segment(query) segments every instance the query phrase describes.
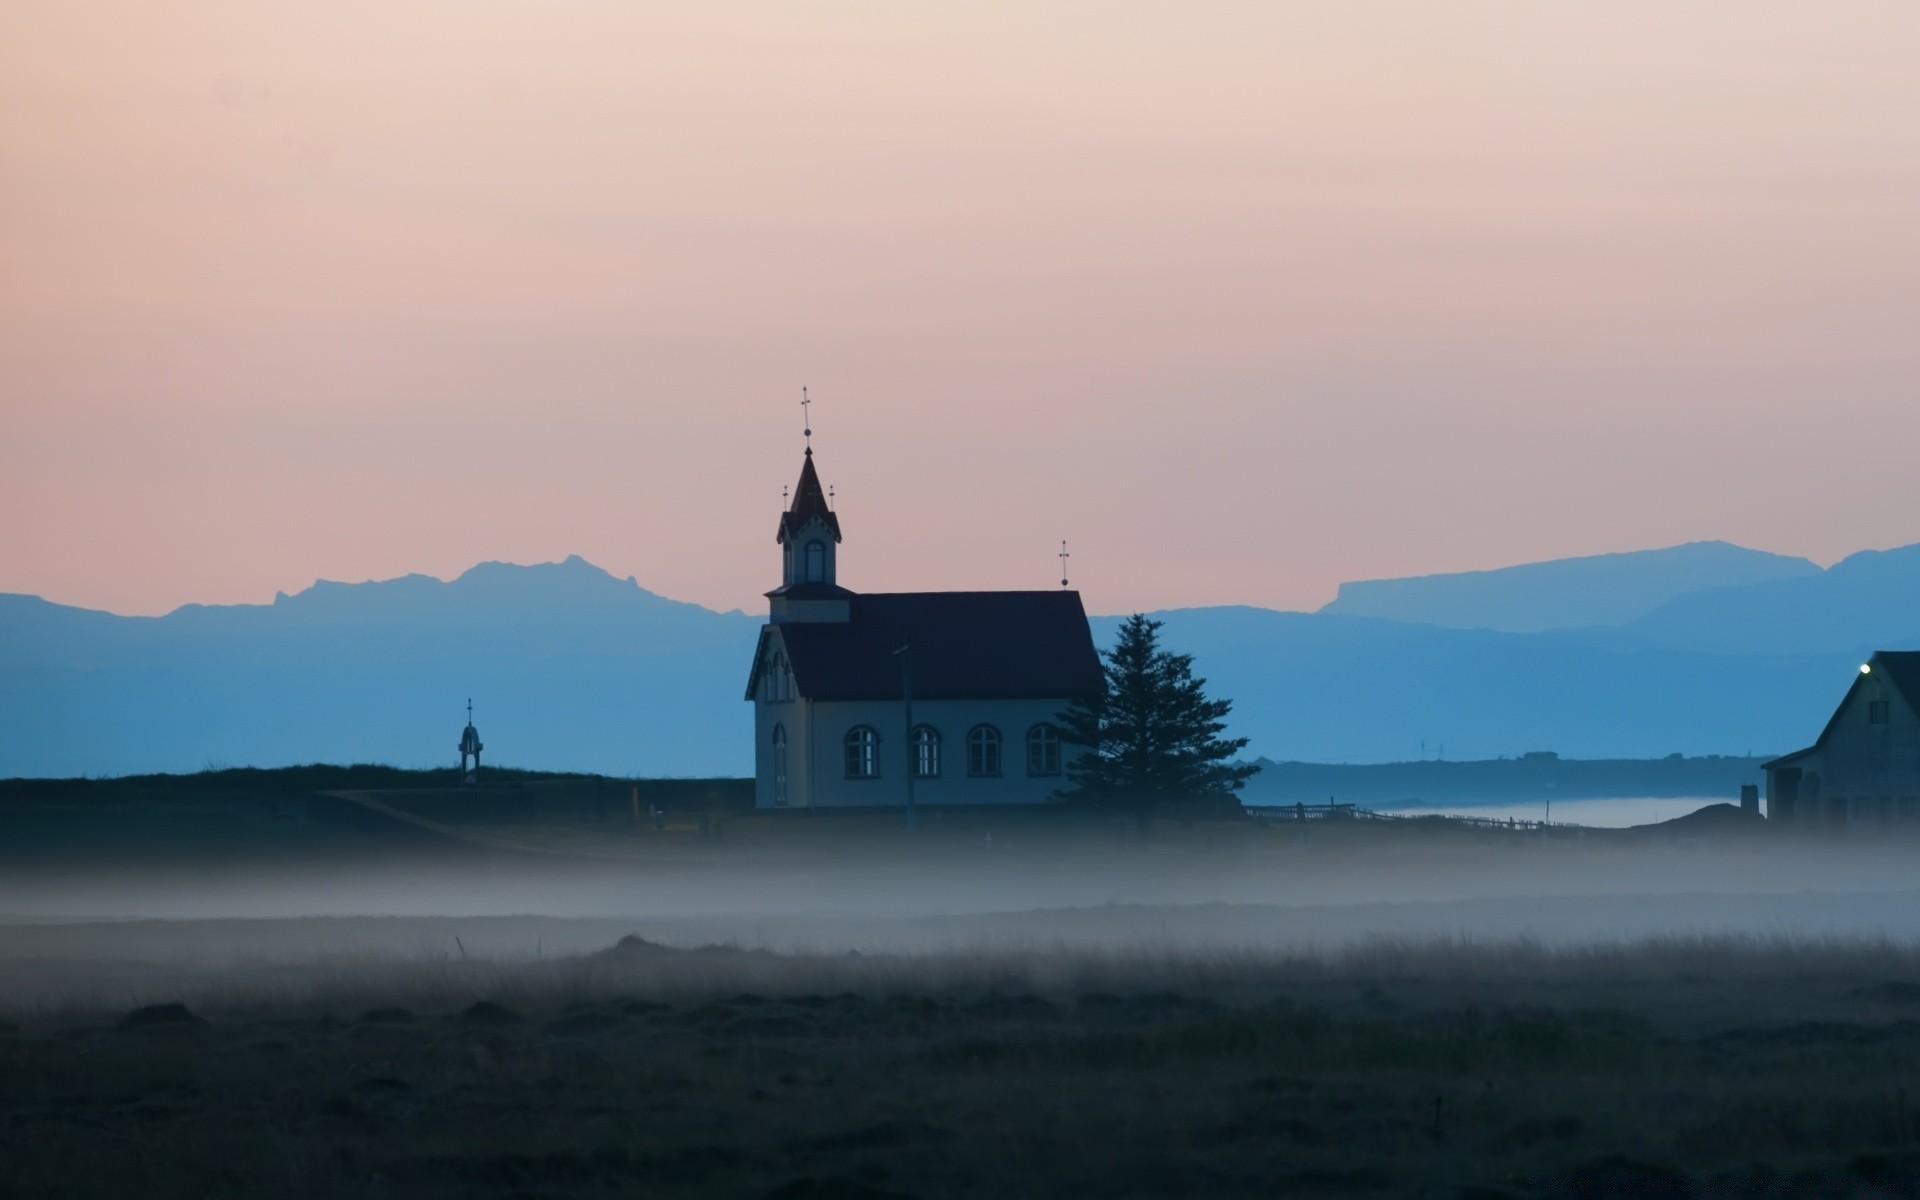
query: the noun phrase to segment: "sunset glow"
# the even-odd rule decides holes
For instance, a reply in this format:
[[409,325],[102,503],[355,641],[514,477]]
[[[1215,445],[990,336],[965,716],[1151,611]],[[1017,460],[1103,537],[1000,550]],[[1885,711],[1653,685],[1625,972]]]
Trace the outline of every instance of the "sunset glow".
[[0,16],[0,589],[135,614],[201,602],[264,601],[321,577],[352,580],[580,555],[665,595],[754,612],[779,573],[773,521],[800,465],[800,388],[812,388],[815,448],[846,528],[842,577],[859,590],[1049,587],[1068,538],[1075,584],[1100,613],[1200,603],[1317,607],[1340,582],[1721,538],[1816,559],[1920,540],[1920,511],[1903,481],[1920,421],[1920,72],[1920,10],[1909,4],[1090,4],[543,5],[412,0],[290,5],[21,0]]

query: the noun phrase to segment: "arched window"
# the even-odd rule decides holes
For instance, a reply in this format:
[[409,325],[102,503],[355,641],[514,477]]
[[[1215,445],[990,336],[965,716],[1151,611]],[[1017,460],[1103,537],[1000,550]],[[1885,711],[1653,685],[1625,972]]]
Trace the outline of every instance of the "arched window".
[[848,731],[845,740],[845,773],[847,779],[878,779],[878,734],[871,727],[859,726]]
[[1027,774],[1031,776],[1057,776],[1061,774],[1061,740],[1057,728],[1051,724],[1043,723],[1034,726],[1028,731],[1026,739],[1027,755]]
[[792,699],[792,679],[790,665],[782,653],[776,652],[769,657],[762,679],[761,696],[765,702],[784,702]]
[[788,802],[788,776],[787,739],[783,724],[776,724],[772,736],[773,779],[774,801],[775,806],[786,806]]
[[795,575],[795,547],[789,542],[783,549],[783,582],[790,584],[798,581]]
[[913,729],[910,749],[914,778],[934,778],[939,776],[941,771],[941,740],[938,731],[930,726],[921,725]]
[[818,541],[810,541],[806,548],[806,581],[812,583],[825,582],[825,562],[826,554],[824,544]]
[[990,777],[1001,775],[1001,735],[994,726],[982,724],[974,727],[968,734],[968,775],[972,777]]

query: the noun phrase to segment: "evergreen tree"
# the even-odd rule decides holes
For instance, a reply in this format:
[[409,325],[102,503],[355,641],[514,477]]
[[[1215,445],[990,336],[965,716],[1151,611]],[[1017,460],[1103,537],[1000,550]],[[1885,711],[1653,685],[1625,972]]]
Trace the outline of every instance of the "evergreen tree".
[[1231,763],[1248,740],[1221,738],[1231,701],[1207,699],[1204,680],[1192,676],[1192,656],[1162,651],[1157,640],[1162,623],[1136,613],[1123,624],[1115,647],[1103,655],[1104,694],[1077,700],[1059,717],[1064,739],[1081,749],[1067,769],[1074,786],[1062,799],[1128,805],[1144,810],[1161,805],[1201,805],[1229,798],[1258,767]]

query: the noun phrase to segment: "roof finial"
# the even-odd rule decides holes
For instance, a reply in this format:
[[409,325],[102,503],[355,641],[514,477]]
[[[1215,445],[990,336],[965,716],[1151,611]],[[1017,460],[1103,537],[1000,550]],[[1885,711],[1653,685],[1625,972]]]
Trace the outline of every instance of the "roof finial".
[[803,435],[806,440],[806,455],[811,456],[810,398],[807,387],[803,386],[803,398],[802,402],[803,414]]
[[1061,561],[1061,588],[1067,588],[1069,584],[1067,566],[1067,561],[1070,556],[1067,547],[1067,542],[1063,539],[1061,543],[1062,548],[1058,556]]
[[469,698],[466,706],[467,710],[468,724],[472,725],[472,715],[473,707],[471,699]]

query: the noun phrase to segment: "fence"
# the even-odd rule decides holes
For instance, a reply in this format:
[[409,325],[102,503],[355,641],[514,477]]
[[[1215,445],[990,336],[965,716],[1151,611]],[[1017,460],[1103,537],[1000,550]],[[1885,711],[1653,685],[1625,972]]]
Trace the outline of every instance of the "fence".
[[1527,819],[1453,815],[1434,813],[1393,813],[1360,808],[1354,804],[1329,801],[1325,803],[1266,806],[1246,806],[1245,811],[1255,818],[1277,822],[1345,820],[1383,822],[1441,822],[1469,827],[1510,831],[1581,830],[1587,827],[1578,824]]

